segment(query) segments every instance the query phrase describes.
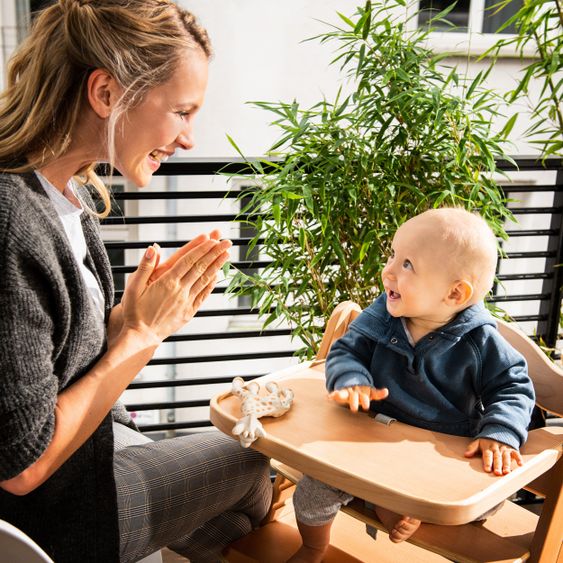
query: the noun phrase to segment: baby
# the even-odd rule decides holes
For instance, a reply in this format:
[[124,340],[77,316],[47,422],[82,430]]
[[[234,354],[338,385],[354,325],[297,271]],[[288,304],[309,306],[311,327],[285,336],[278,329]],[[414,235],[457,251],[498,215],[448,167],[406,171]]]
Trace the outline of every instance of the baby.
[[[493,285],[497,261],[497,243],[493,232],[481,217],[460,208],[442,208],[427,211],[405,222],[397,231],[393,239],[391,254],[382,273],[385,292],[352,323],[347,333],[333,344],[326,363],[326,382],[330,398],[354,411],[371,409],[405,423],[435,431],[473,438],[464,455],[470,458],[481,452],[484,471],[500,475],[510,473],[513,463],[522,464],[519,448],[525,442],[535,398],[525,359],[499,335],[494,320],[481,302]],[[331,524],[341,506],[352,500],[352,496],[304,475],[293,497],[302,546],[290,561],[320,562],[329,544]],[[420,520],[375,506],[376,514],[388,530],[392,541],[399,542],[409,538],[420,525]]]

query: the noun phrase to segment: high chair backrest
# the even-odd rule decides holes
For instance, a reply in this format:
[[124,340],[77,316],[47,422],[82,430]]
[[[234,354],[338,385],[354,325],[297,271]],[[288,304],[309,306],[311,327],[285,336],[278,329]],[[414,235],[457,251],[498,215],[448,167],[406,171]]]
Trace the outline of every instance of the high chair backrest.
[[334,341],[344,335],[350,324],[361,312],[361,307],[353,301],[344,301],[336,306],[328,322],[318,351],[316,355],[316,363],[325,360]]
[[527,359],[529,374],[533,382],[536,395],[536,403],[543,409],[558,416],[563,416],[563,370],[548,358],[538,345],[523,333],[515,324],[497,319],[498,330],[506,340]]

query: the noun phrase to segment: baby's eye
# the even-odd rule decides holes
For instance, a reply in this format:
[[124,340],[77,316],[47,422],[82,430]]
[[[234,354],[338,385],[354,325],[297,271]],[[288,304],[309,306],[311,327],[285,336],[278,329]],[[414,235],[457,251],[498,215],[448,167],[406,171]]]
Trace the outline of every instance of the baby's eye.
[[185,118],[189,117],[190,113],[189,111],[178,111],[177,114],[180,118],[184,120]]
[[408,269],[413,269],[412,262],[411,264],[410,260],[406,259],[403,263],[403,268]]

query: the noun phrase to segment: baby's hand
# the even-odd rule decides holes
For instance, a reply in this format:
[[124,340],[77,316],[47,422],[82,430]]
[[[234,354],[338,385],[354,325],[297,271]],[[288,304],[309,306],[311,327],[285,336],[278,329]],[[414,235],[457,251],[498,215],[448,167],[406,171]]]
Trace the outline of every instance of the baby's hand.
[[381,400],[386,398],[389,393],[387,388],[378,389],[368,386],[355,386],[344,388],[331,392],[328,396],[330,400],[333,400],[342,405],[348,405],[352,412],[357,412],[360,405],[363,410],[369,411],[370,401],[375,400]]
[[504,475],[510,473],[512,469],[512,460],[516,461],[519,466],[523,465],[523,460],[519,451],[507,445],[491,439],[479,438],[470,443],[464,455],[469,458],[473,457],[480,451],[482,452],[483,468],[485,472],[489,472],[493,471],[495,475]]

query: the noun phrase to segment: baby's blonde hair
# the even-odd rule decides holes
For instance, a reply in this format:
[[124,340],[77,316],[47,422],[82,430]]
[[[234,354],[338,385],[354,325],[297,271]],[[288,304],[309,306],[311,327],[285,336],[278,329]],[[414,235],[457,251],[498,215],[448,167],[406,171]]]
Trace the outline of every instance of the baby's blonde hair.
[[441,243],[448,256],[449,270],[457,279],[465,279],[472,284],[474,292],[471,302],[475,303],[483,299],[491,289],[494,282],[498,257],[498,245],[496,237],[487,222],[479,215],[462,208],[446,207],[426,211],[410,220],[417,221],[429,221],[437,235],[437,242]]
[[[115,124],[119,116],[141,100],[149,90],[167,81],[172,75],[185,48],[201,48],[207,57],[211,57],[211,47],[206,31],[198,25],[193,15],[169,0],[59,0],[36,15],[29,35],[16,52],[8,66],[7,89],[0,95],[0,170],[7,172],[26,172],[45,166],[62,156],[71,144],[74,129],[86,102],[86,88],[88,77],[92,70],[99,68],[109,71],[123,89],[124,95],[110,119],[107,132],[107,142],[110,164],[114,159]],[[110,200],[107,188],[95,172],[95,162],[78,171],[76,177],[81,184],[91,183],[101,196],[106,208],[101,217],[109,214]]]

